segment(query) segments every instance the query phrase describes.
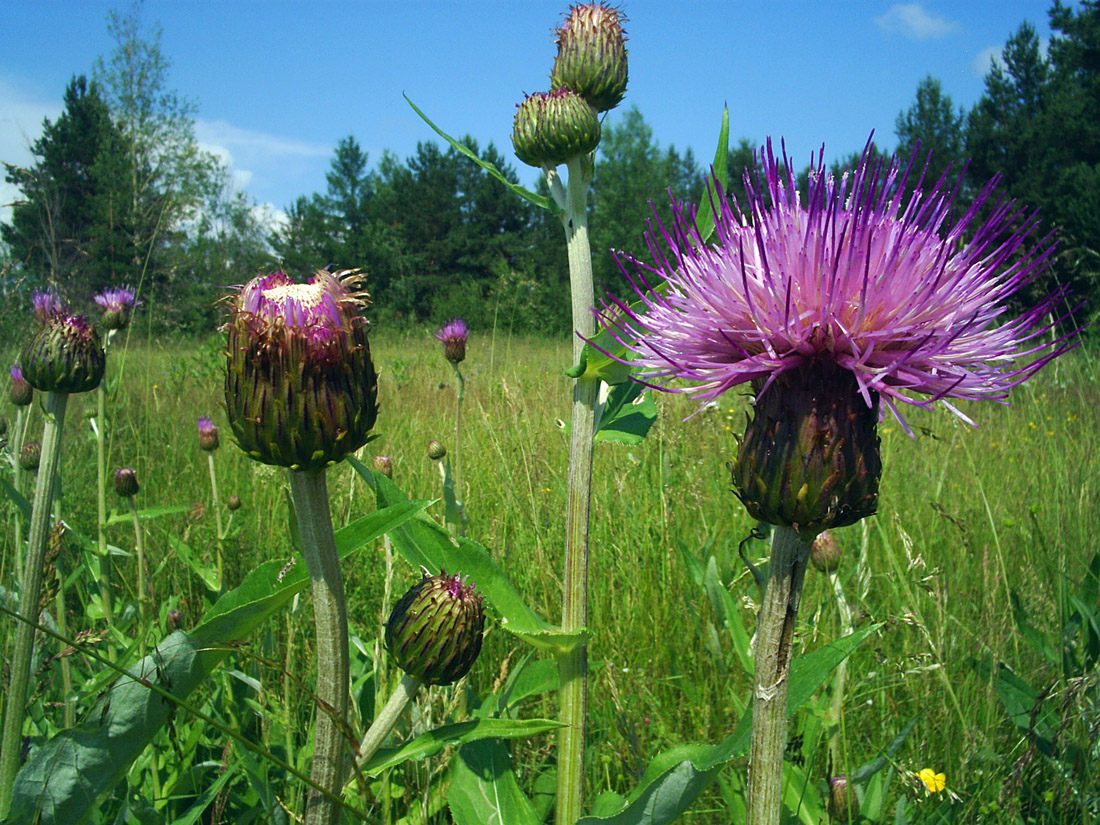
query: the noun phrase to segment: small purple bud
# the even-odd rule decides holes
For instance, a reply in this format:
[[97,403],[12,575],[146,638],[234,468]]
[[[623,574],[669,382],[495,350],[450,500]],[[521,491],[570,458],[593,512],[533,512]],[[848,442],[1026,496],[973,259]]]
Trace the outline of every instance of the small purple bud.
[[139,487],[136,475],[136,471],[130,467],[123,467],[116,470],[114,474],[114,480],[116,493],[121,497],[126,498],[135,496],[139,492]]
[[30,384],[25,378],[19,364],[15,364],[10,369],[12,382],[9,393],[10,400],[16,406],[21,407],[30,405],[33,399],[33,389]]
[[445,324],[434,334],[435,338],[443,342],[445,356],[448,361],[456,365],[460,363],[465,359],[468,330],[464,320],[460,318],[455,318]]
[[388,455],[376,455],[373,460],[374,468],[388,478],[392,479],[393,475],[393,464],[392,457]]
[[220,445],[218,429],[213,423],[211,418],[207,416],[200,416],[197,423],[198,429],[198,435],[200,448],[205,451],[210,452],[217,450]]
[[838,569],[842,558],[842,550],[837,540],[831,531],[825,530],[818,535],[812,542],[810,552],[810,559],[815,569],[823,573],[832,573]]
[[172,608],[167,611],[166,618],[166,623],[169,630],[176,630],[183,627],[184,619],[183,612],[176,608]]
[[845,775],[841,775],[830,778],[829,783],[830,788],[827,809],[831,821],[841,823],[856,822],[859,817],[859,803],[854,788],[849,784]]

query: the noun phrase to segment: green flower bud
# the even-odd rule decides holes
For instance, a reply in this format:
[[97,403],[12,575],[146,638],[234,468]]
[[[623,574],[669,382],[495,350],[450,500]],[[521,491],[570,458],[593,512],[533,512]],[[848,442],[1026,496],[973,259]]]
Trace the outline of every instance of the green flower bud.
[[130,467],[123,467],[116,470],[114,474],[114,483],[116,492],[120,497],[127,498],[135,496],[139,492],[139,487],[136,475],[136,471]]
[[41,457],[41,444],[35,440],[22,444],[18,461],[21,468],[27,472],[35,471],[39,468]]
[[842,552],[838,541],[830,531],[824,530],[812,542],[810,550],[810,559],[813,566],[820,572],[828,574],[836,571],[839,567],[842,556]]
[[484,624],[483,599],[472,584],[468,584],[457,574],[449,576],[443,570],[439,576],[426,576],[409,590],[393,609],[386,625],[385,646],[403,672],[431,685],[445,685],[453,683],[468,673],[481,650]]
[[429,460],[439,461],[443,459],[447,453],[445,446],[439,441],[435,439],[433,439],[428,442],[427,453]]
[[235,494],[231,494],[227,500],[226,506],[229,511],[234,512],[240,509],[242,505],[241,499]]
[[752,517],[767,523],[792,526],[808,542],[824,529],[848,525],[876,512],[881,463],[879,453],[877,394],[872,393],[870,407],[859,392],[854,376],[848,371],[823,362],[814,366],[784,371],[763,391],[758,385],[752,419],[740,444],[732,469],[734,490]]
[[551,74],[552,89],[567,88],[579,93],[598,113],[617,107],[625,95],[628,79],[628,54],[625,45],[626,38],[622,26],[625,19],[620,10],[597,3],[588,3],[573,6],[557,33],[558,52]]
[[297,284],[279,271],[250,280],[231,300],[232,317],[229,323],[225,397],[230,425],[241,449],[259,462],[314,472],[342,459],[366,443],[377,414],[377,377],[370,355],[367,323],[358,312],[367,301],[366,293],[348,288],[358,273],[317,271],[307,284]]
[[56,296],[38,292],[34,297],[34,304],[41,326],[23,349],[20,359],[23,373],[30,385],[39,390],[78,393],[95,389],[101,381],[105,368],[105,356],[98,334],[83,315],[74,315],[64,310]]
[[516,155],[523,162],[536,167],[561,165],[571,158],[593,152],[600,141],[601,127],[595,111],[581,96],[571,90],[559,89],[551,92],[539,92],[528,96],[518,106],[513,125],[512,141]]

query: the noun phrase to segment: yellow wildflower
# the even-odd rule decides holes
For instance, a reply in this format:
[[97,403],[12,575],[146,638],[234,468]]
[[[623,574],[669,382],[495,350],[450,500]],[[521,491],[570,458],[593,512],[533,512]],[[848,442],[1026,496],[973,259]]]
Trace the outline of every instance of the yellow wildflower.
[[930,793],[939,793],[945,790],[946,784],[944,773],[936,773],[932,768],[923,768],[917,775],[920,780],[924,783]]

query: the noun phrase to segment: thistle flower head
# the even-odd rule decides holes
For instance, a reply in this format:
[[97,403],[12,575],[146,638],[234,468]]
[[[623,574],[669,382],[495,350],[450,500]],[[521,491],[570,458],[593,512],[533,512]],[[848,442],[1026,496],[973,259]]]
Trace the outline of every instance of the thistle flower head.
[[445,445],[437,439],[432,439],[428,441],[427,450],[427,455],[429,460],[440,461],[446,456],[447,452]]
[[226,501],[226,508],[232,512],[236,512],[241,508],[242,504],[240,497],[236,494],[231,494]]
[[810,560],[815,569],[826,574],[834,572],[839,568],[842,557],[842,549],[834,534],[827,530],[820,533],[813,541],[810,548]]
[[393,458],[389,455],[384,454],[374,455],[373,462],[374,468],[388,478],[392,479],[393,475]]
[[35,471],[39,468],[41,459],[41,444],[37,441],[28,441],[23,444],[21,448],[18,460],[21,468],[26,471],[31,472]]
[[132,309],[140,303],[135,300],[135,292],[129,286],[121,286],[108,289],[94,297],[95,302],[104,309],[101,321],[102,327],[108,330],[123,329],[129,324]]
[[547,92],[538,92],[528,96],[518,105],[513,125],[512,140],[515,153],[522,162],[536,167],[555,166],[565,163],[571,158],[584,155],[595,150],[600,140],[601,128],[595,109],[579,94],[569,89],[562,88]]
[[67,311],[56,296],[50,293],[35,293],[32,300],[36,315],[40,323],[39,328],[22,350],[20,360],[23,374],[31,386],[38,390],[77,393],[97,388],[102,378],[105,367],[105,355],[96,331],[83,314],[73,314]]
[[467,674],[481,650],[484,624],[483,599],[474,586],[457,574],[449,576],[442,570],[439,576],[425,576],[405,594],[393,609],[386,625],[385,646],[400,668],[408,674],[432,685],[449,685]]
[[208,416],[200,416],[197,420],[198,437],[200,448],[205,451],[210,452],[217,450],[220,445],[219,433],[217,426],[213,424],[212,419]]
[[[648,234],[653,264],[630,259],[636,274],[628,275],[642,300],[633,307],[612,296],[597,314],[630,352],[638,379],[662,389],[691,393],[704,404],[730,388],[750,382],[755,396],[754,410],[732,468],[735,491],[755,518],[796,528],[808,542],[822,530],[851,523],[875,511],[880,465],[877,430],[880,398],[908,432],[898,401],[929,408],[937,401],[970,422],[947,398],[1005,400],[1009,391],[1075,342],[1045,337],[1045,318],[1064,295],[1056,293],[1013,320],[1005,318],[1007,300],[1034,277],[1050,255],[1050,246],[1024,247],[1037,222],[1010,201],[993,201],[991,182],[954,224],[950,219],[954,192],[945,177],[925,189],[919,184],[906,202],[906,179],[917,163],[875,160],[867,150],[857,166],[838,177],[828,173],[821,153],[811,167],[806,195],[801,199],[788,157],[775,158],[769,142],[755,174],[746,174],[747,205],[729,204],[716,186],[715,243],[705,244],[689,210],[675,204],[672,223]],[[687,379],[689,386],[669,386],[674,379]]]
[[33,389],[24,377],[20,364],[15,364],[10,368],[11,384],[9,392],[9,397],[13,405],[21,407],[29,405],[33,399]]
[[625,95],[628,79],[628,57],[625,45],[626,38],[622,27],[625,17],[619,9],[598,2],[573,5],[556,33],[558,51],[551,74],[552,88],[569,88],[583,96],[598,113],[617,107]]
[[[877,392],[908,432],[897,401],[928,408],[938,401],[969,422],[946,398],[1005,399],[1010,390],[1074,343],[1043,340],[1043,320],[1064,296],[1057,292],[1015,319],[1005,319],[1006,302],[1042,269],[1052,248],[1041,244],[1029,253],[1024,247],[1038,220],[1010,201],[993,199],[995,181],[986,186],[956,222],[950,221],[956,186],[944,178],[904,200],[905,183],[918,161],[915,154],[905,167],[864,155],[859,164],[839,177],[828,173],[821,153],[812,165],[805,199],[800,199],[789,158],[773,156],[770,141],[759,157],[763,169],[745,177],[749,201],[742,210],[717,192],[716,243],[704,245],[689,210],[675,204],[673,223],[649,234],[653,264],[628,259],[636,268],[631,280],[643,300],[636,309],[613,297],[598,314],[628,344],[642,379],[664,389],[689,393],[704,403],[740,384],[758,380],[763,390],[784,373],[828,361],[851,373],[867,407]],[[691,386],[672,388],[666,382],[685,378]],[[663,279],[667,285],[657,290],[649,285]]]
[[859,813],[859,802],[854,788],[848,781],[845,775],[832,776],[829,781],[829,795],[827,803],[827,809],[831,821],[843,823],[857,821]]
[[136,471],[131,467],[123,467],[116,470],[114,474],[114,483],[116,492],[120,497],[127,498],[135,496],[139,492],[139,487],[136,475]]
[[445,324],[434,334],[435,338],[443,342],[445,357],[453,364],[457,365],[465,359],[468,330],[464,320],[460,318],[455,318]]
[[366,442],[377,415],[377,378],[370,354],[366,322],[358,312],[367,301],[366,293],[353,288],[358,272],[346,271],[334,274],[322,270],[315,273],[306,284],[296,283],[281,271],[255,277],[230,298],[225,396],[230,425],[242,450],[260,462],[315,472],[355,451]]

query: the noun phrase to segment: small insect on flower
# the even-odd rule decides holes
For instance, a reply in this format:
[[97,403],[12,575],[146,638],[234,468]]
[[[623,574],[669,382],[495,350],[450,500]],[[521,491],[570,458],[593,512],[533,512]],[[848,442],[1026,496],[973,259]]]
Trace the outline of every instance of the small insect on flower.
[[944,791],[946,786],[946,778],[944,773],[938,773],[930,768],[923,768],[916,776],[923,782],[929,793],[940,793]]

